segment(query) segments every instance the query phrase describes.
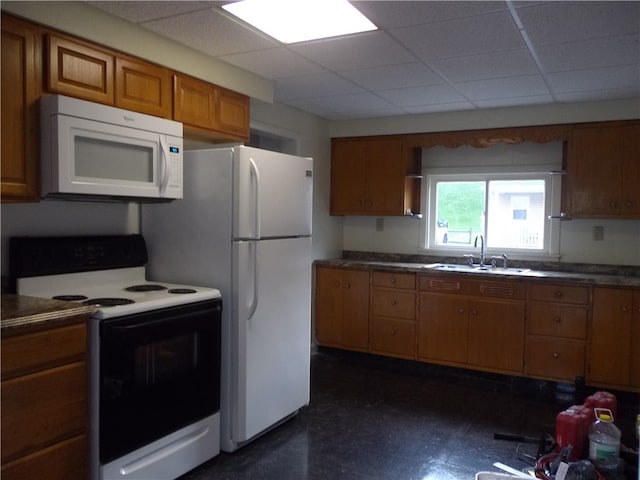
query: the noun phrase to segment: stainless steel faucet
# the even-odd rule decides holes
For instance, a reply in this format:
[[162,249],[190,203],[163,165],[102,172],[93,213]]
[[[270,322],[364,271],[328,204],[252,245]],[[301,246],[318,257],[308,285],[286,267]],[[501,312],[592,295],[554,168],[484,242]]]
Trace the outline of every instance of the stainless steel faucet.
[[485,249],[484,238],[482,234],[478,234],[475,238],[474,244],[474,248],[478,246],[478,239],[480,239],[480,244],[481,242],[480,249],[481,247],[480,260],[480,267],[486,266],[485,265]]

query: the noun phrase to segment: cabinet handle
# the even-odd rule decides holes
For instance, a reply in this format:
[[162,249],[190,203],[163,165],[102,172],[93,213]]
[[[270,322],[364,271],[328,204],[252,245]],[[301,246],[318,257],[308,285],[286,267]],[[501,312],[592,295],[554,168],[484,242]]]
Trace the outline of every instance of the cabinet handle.
[[459,311],[460,314],[464,314],[465,313],[465,309],[464,308],[460,308]]
[[391,330],[391,335],[394,336],[396,335],[396,331],[395,330]]
[[349,289],[351,287],[350,283],[346,283],[345,286],[345,288]]
[[393,306],[397,305],[397,303],[396,299],[394,299],[391,301],[391,305]]
[[562,321],[561,317],[557,316],[555,317],[554,317],[553,321],[558,324],[560,324]]
[[396,284],[396,278],[394,277],[392,277],[390,281],[391,283],[392,284]]
[[628,312],[628,308],[626,306],[622,306],[620,310],[621,310],[622,313],[626,313]]
[[474,310],[476,309],[472,310],[472,315],[478,315],[479,311],[478,313],[478,310]]
[[553,355],[554,358],[559,358],[559,354],[558,352],[554,352]]

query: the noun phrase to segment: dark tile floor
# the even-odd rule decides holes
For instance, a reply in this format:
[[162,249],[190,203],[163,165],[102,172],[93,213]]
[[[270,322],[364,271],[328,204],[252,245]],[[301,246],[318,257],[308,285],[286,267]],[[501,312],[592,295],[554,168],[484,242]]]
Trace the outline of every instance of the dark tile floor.
[[[516,451],[517,442],[493,439],[493,433],[511,433],[537,438],[544,432],[554,433],[556,414],[572,403],[582,403],[586,390],[571,391],[551,383],[431,366],[424,364],[327,349],[320,349],[312,355],[311,403],[294,418],[232,454],[224,453],[185,475],[180,480],[266,479],[289,480],[335,479],[452,480],[471,480],[478,471],[500,471],[491,466],[496,461],[521,469],[529,466]],[[619,409],[626,412],[629,424],[638,412],[638,395],[621,395]],[[535,455],[538,445],[525,442],[519,450]],[[625,434],[634,435],[632,426]]]

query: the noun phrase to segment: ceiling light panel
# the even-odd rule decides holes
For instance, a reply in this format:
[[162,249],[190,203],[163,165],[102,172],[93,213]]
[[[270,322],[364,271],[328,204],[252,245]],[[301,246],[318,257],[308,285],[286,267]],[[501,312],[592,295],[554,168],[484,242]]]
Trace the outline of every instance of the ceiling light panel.
[[224,9],[248,23],[283,43],[294,43],[311,40],[338,36],[374,30],[378,28],[346,0],[244,0],[224,5]]

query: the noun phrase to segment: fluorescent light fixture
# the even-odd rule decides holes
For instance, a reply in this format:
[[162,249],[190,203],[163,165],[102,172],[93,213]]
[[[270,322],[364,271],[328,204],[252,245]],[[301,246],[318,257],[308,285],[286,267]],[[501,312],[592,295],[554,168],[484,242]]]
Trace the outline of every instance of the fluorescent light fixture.
[[244,0],[224,5],[224,9],[269,35],[284,43],[293,43],[366,31],[376,30],[378,28],[346,0]]

